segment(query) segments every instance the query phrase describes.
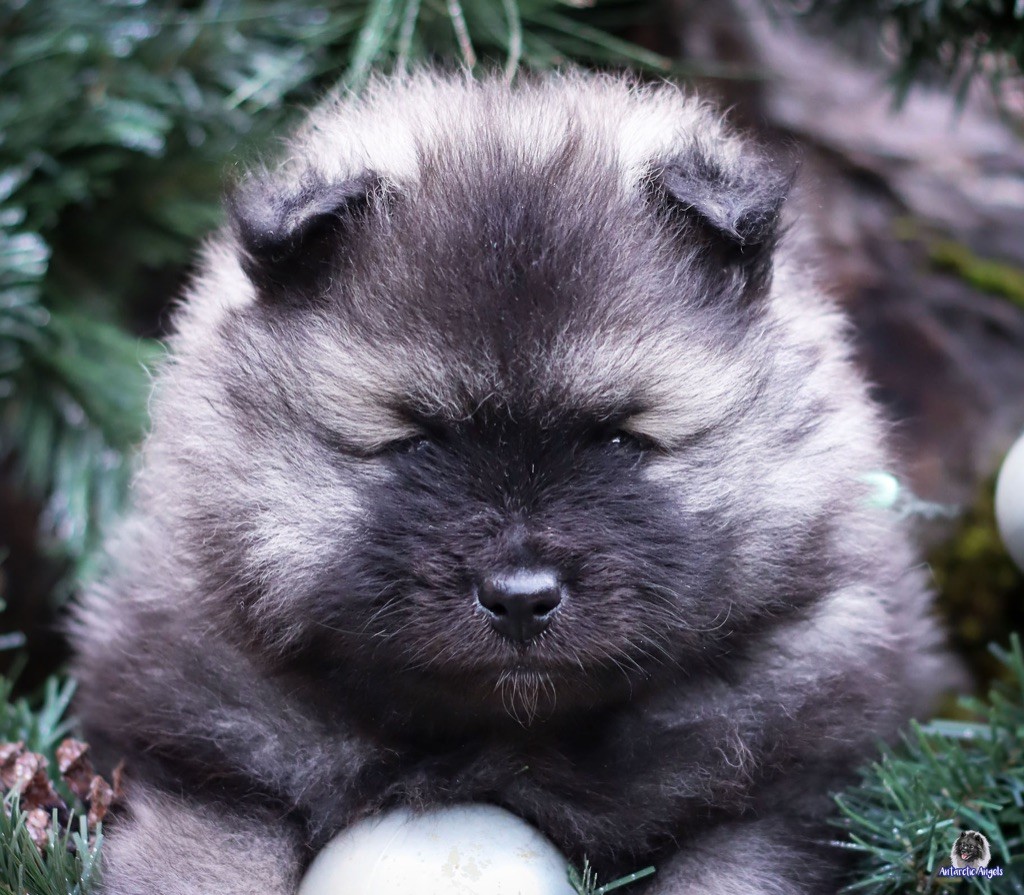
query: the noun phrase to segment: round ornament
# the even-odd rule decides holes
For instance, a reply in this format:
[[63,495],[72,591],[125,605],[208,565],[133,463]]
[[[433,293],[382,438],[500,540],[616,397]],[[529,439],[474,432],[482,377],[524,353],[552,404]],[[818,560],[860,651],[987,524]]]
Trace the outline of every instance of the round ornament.
[[1006,549],[1020,568],[1024,569],[1024,435],[1013,446],[1005,458],[997,479],[995,502],[995,512],[998,529]]
[[300,886],[299,895],[575,895],[568,881],[568,861],[540,832],[506,810],[491,805],[460,805],[418,814],[402,808],[356,823],[333,839],[314,860]]

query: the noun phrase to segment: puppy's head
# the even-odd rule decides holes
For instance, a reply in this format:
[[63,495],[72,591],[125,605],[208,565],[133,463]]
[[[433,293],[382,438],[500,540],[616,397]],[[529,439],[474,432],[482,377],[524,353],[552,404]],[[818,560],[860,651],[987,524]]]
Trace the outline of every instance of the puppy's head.
[[724,131],[715,117],[671,88],[643,92],[609,79],[541,82],[510,93],[499,86],[421,78],[321,112],[298,138],[287,165],[244,182],[232,204],[233,232],[214,248],[181,322],[176,366],[165,382],[153,441],[187,494],[188,539],[210,609],[272,652],[303,655],[313,668],[361,669],[385,691],[422,686],[486,713],[508,711],[520,718],[620,699],[650,679],[706,667],[741,633],[807,605],[832,572],[828,556],[836,508],[855,497],[849,483],[871,452],[848,443],[853,425],[874,426],[847,368],[833,316],[774,260],[788,178]]

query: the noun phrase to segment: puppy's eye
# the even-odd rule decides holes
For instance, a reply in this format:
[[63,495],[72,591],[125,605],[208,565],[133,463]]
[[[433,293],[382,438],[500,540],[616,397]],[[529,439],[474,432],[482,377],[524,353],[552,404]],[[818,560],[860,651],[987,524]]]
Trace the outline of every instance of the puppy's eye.
[[639,434],[622,429],[618,429],[604,435],[602,442],[607,448],[620,451],[628,451],[639,453],[652,450],[656,447],[652,441]]
[[383,446],[380,451],[381,454],[412,454],[420,452],[429,447],[432,442],[428,436],[420,434],[390,442]]

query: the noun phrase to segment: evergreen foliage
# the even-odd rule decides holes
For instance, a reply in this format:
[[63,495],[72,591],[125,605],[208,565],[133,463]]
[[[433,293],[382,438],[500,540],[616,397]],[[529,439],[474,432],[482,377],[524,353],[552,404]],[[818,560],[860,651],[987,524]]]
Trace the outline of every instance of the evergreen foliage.
[[[1024,654],[1018,634],[1013,636],[1010,649],[992,648],[1005,671],[1004,679],[995,684],[986,703],[973,697],[962,699],[963,707],[981,720],[972,722],[938,720],[924,725],[912,723],[899,748],[883,750],[881,759],[863,770],[860,784],[837,796],[846,846],[864,855],[858,876],[843,892],[867,895],[896,895],[909,892],[930,895],[954,891],[968,891],[1001,895],[1024,894]],[[991,842],[992,868],[1001,867],[1004,874],[990,878],[949,878],[938,876],[939,867],[950,866],[950,850],[960,830],[978,830]]]
[[71,733],[72,724],[65,716],[74,692],[74,686],[72,682],[55,677],[49,679],[43,689],[42,697],[37,700],[14,696],[14,684],[19,670],[16,666],[7,676],[0,676],[0,742],[23,742],[30,751],[40,753],[53,760],[57,744]]
[[54,813],[47,846],[41,853],[29,835],[25,823],[25,816],[18,807],[16,795],[4,797],[0,813],[0,879],[0,895],[88,895],[99,876],[98,856],[102,838],[101,830],[89,837],[84,814],[74,812],[67,823],[61,824]]
[[960,94],[965,92],[977,75],[987,78],[998,91],[1008,79],[1018,80],[1024,67],[1024,2],[1020,0],[808,0],[798,3],[790,0],[791,4],[809,13],[828,17],[843,26],[858,24],[877,37],[880,23],[891,24],[896,38],[895,57],[895,82],[901,95],[920,78],[936,78],[953,84]]
[[30,751],[41,753],[48,759],[51,778],[71,808],[63,819],[53,811],[47,844],[41,851],[34,842],[26,823],[27,818],[19,803],[19,793],[16,789],[2,794],[0,801],[0,895],[87,895],[98,876],[98,857],[102,839],[101,826],[90,834],[84,807],[55,774],[55,752],[57,744],[70,733],[72,725],[65,716],[75,688],[70,681],[52,678],[47,683],[39,699],[13,698],[13,681],[16,674],[0,678],[0,742],[23,742]]

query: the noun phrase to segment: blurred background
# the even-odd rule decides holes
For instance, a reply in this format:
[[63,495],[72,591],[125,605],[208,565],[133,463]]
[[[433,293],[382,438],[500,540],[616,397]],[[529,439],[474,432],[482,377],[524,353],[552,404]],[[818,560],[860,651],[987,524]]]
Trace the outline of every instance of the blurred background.
[[988,650],[1024,628],[1024,579],[1004,550],[993,522],[993,476],[1024,425],[1024,8],[1022,0],[341,0],[300,3],[272,0],[0,0],[0,599],[0,681],[31,712],[41,685],[59,674],[68,650],[59,633],[60,610],[93,572],[100,537],[124,505],[135,449],[144,436],[150,371],[162,356],[161,341],[201,240],[220,222],[225,185],[331,87],[359,88],[373,71],[399,71],[425,61],[514,73],[574,64],[679,80],[728,107],[733,120],[800,163],[805,197],[800,213],[813,219],[821,275],[853,320],[859,359],[892,421],[904,484],[926,505],[915,517],[956,647],[969,662],[979,694],[1016,671]]

